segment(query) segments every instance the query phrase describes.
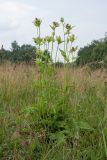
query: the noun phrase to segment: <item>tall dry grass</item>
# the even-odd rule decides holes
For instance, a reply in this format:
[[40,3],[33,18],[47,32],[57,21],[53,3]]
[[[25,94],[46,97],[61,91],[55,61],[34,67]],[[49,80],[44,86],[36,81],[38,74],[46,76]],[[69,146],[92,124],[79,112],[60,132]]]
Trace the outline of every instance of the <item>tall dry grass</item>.
[[[68,117],[73,117],[73,119],[79,122],[81,121],[85,121],[95,129],[87,132],[89,126],[82,126],[77,137],[77,132],[74,137],[70,138],[68,144],[65,144],[65,149],[60,145],[55,146],[51,148],[50,146],[44,143],[45,135],[44,131],[40,131],[39,139],[42,136],[42,146],[38,145],[36,140],[38,135],[37,135],[35,126],[32,121],[30,123],[31,118],[28,114],[22,112],[23,108],[31,106],[37,103],[38,105],[40,104],[37,100],[38,92],[37,94],[37,89],[35,86],[35,82],[38,78],[38,72],[35,66],[31,65],[21,64],[11,64],[7,63],[0,65],[0,159],[3,160],[24,160],[22,159],[31,160],[38,160],[42,160],[46,159],[48,160],[52,159],[61,160],[72,160],[79,159],[77,160],[98,159],[103,159],[106,155],[106,141],[107,137],[106,132],[106,126],[102,121],[102,117],[104,117],[103,121],[106,122],[106,97],[107,93],[106,89],[107,81],[107,74],[106,70],[98,70],[91,72],[85,68],[70,68],[66,70],[67,76],[67,82],[69,87],[71,87],[71,91],[64,96],[68,96],[70,98],[65,100],[65,105],[69,105],[71,108]],[[52,90],[52,95],[56,94],[53,102],[51,95],[50,94],[51,100],[49,99],[47,94],[46,98],[48,106],[48,110],[51,105],[54,105],[55,100],[55,105],[60,104],[63,99],[63,94],[59,93],[60,97],[58,97],[56,91]],[[64,75],[63,68],[57,68],[57,76],[55,77],[58,84],[63,84]],[[41,92],[44,100],[46,92]],[[71,125],[72,134],[74,134],[74,129]],[[40,147],[36,148],[35,145]],[[69,103],[67,102],[69,99]]]

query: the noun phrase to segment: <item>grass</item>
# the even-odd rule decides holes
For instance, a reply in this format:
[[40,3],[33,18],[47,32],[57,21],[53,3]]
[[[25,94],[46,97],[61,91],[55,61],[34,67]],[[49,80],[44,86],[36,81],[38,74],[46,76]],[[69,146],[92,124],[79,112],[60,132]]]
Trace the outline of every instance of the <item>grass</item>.
[[35,66],[21,64],[19,65],[2,64],[0,67],[0,160],[102,160],[107,159],[107,114],[107,82],[106,84],[107,75],[106,71],[102,71],[98,70],[90,74],[87,70],[82,68],[76,69],[69,69],[66,71],[67,75],[67,87],[65,88],[63,87],[64,81],[64,76],[63,68],[56,69],[57,74],[50,77],[48,74],[43,81],[39,79],[38,73]]

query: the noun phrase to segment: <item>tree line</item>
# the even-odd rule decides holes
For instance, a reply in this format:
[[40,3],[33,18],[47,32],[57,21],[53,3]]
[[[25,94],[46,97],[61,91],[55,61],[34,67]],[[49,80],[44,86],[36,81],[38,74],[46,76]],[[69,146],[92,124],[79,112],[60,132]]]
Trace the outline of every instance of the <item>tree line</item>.
[[92,43],[85,46],[86,47],[80,48],[80,50],[78,52],[78,56],[76,60],[76,64],[79,65],[84,66],[82,65],[91,64],[96,64],[100,63],[107,64],[107,38],[106,38],[99,40],[95,40],[91,42]]
[[[99,40],[95,40],[91,42],[92,43],[85,46],[84,47],[79,49],[77,58],[76,59],[74,63],[78,66],[83,66],[89,64],[95,65],[100,63],[107,64],[107,38],[106,38]],[[2,47],[0,51],[0,62],[9,61],[16,63],[18,62],[33,63],[36,58],[37,58],[36,54],[36,50],[35,46],[33,46],[29,44],[24,44],[20,46],[18,44],[16,41],[13,41],[11,44],[11,48],[10,50],[6,50]],[[50,53],[48,51],[44,51],[44,54],[50,57]],[[61,62],[56,62],[56,65],[63,65],[63,63]]]
[[24,44],[20,46],[18,44],[16,41],[13,41],[11,44],[11,50],[5,50],[3,47],[3,45],[0,51],[0,62],[9,61],[17,63],[18,62],[27,62],[25,63],[33,62],[36,57],[35,50],[36,50],[35,47],[29,44]]
[[[3,48],[3,44],[0,51],[0,61],[1,63],[7,61],[9,61],[15,63],[20,63],[22,62],[29,63],[33,64],[37,59],[38,58],[39,58],[37,54],[36,53],[36,47],[29,44],[24,44],[20,46],[18,44],[16,41],[13,41],[11,44],[11,48],[10,50],[6,50]],[[43,55],[44,53],[44,57],[42,57],[42,61],[45,61],[43,62],[48,63],[48,61],[50,58],[50,54],[48,50],[44,50]]]

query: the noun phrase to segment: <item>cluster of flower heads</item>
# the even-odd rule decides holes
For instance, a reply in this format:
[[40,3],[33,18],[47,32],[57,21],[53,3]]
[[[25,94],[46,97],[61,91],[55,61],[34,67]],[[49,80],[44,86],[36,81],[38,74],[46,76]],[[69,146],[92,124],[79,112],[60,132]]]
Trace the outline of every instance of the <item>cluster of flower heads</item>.
[[[48,46],[48,47],[45,48],[49,50],[49,45],[51,43],[52,43],[52,47],[51,51],[53,51],[53,46],[54,42],[56,42],[58,46],[58,48],[60,44],[64,43],[64,50],[61,50],[59,47],[59,50],[63,51],[63,53],[67,54],[67,52],[72,53],[70,52],[75,52],[77,49],[77,47],[72,47],[72,43],[76,40],[76,38],[74,34],[71,34],[71,32],[74,27],[74,26],[71,25],[67,23],[67,25],[65,22],[63,17],[61,17],[60,22],[56,22],[54,20],[50,26],[51,30],[52,28],[52,34],[49,36],[47,36],[43,38],[41,38],[40,33],[39,34],[37,31],[37,36],[38,37],[34,38],[34,42],[35,42],[37,49],[39,45],[39,50],[41,45]],[[35,18],[34,23],[35,27],[36,26],[38,32],[39,29],[39,33],[40,32],[40,28],[42,23],[42,20],[37,18]],[[61,26],[62,26],[63,28],[64,39],[61,39],[63,38],[59,35],[58,37],[56,34],[56,29]],[[70,46],[69,50],[67,47]],[[66,46],[66,49],[65,47]]]

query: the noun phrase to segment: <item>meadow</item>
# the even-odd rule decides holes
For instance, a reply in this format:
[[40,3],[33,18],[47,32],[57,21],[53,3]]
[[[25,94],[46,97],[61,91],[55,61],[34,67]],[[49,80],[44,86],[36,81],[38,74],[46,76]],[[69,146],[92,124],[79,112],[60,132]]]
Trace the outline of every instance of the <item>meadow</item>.
[[42,80],[39,75],[36,65],[16,64],[12,64],[8,63],[0,65],[0,160],[103,160],[107,159],[107,143],[106,145],[107,138],[107,70],[96,70],[91,72],[85,68],[66,68],[66,87],[64,88],[64,68],[56,68],[54,73],[51,77],[49,71]]

